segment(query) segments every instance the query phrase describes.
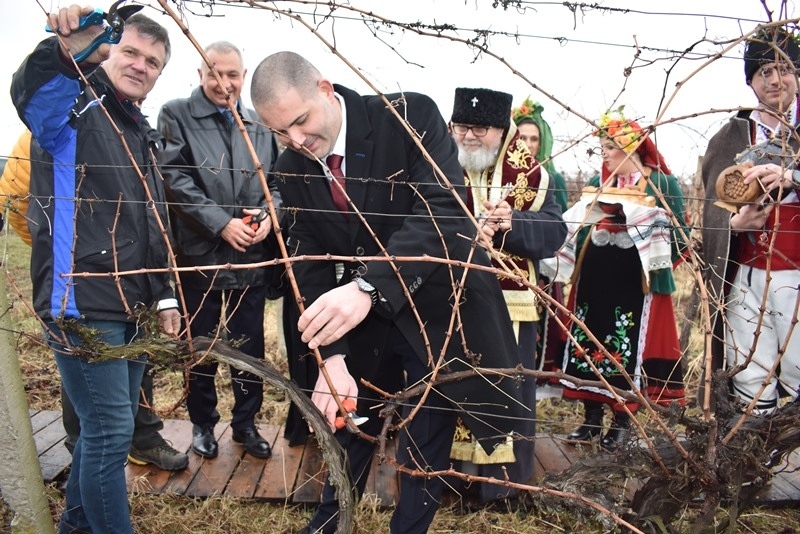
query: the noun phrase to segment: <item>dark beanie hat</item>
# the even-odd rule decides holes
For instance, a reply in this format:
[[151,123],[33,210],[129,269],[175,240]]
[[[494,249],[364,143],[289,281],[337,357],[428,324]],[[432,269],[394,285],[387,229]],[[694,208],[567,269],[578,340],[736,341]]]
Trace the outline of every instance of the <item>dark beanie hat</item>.
[[800,66],[800,47],[794,39],[794,35],[782,29],[767,29],[757,33],[747,41],[744,56],[744,69],[748,85],[762,64],[788,59],[796,69]]
[[490,126],[505,129],[509,127],[510,123],[511,108],[513,99],[512,94],[481,88],[456,88],[453,110],[451,121],[455,123],[483,126]]

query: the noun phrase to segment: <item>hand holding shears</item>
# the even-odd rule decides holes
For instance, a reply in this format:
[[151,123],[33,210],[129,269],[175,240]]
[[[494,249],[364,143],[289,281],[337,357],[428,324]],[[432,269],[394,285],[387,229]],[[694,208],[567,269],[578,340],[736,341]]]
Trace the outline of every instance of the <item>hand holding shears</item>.
[[[356,426],[360,426],[368,420],[368,417],[364,416],[359,416],[356,412],[356,402],[351,398],[346,398],[342,403],[342,405],[347,412],[349,417]],[[334,427],[338,430],[347,427],[348,431],[353,433],[357,432],[350,426],[347,426],[345,418],[341,416],[337,416],[334,421]]]
[[50,13],[46,31],[53,32],[54,27],[62,37],[71,52],[79,50],[72,54],[75,61],[79,63],[87,60],[97,51],[97,55],[91,63],[99,63],[108,56],[108,46],[100,50],[101,45],[109,45],[118,43],[122,36],[125,20],[145,6],[140,5],[119,6],[127,0],[118,0],[111,7],[107,13],[100,9],[75,5]]

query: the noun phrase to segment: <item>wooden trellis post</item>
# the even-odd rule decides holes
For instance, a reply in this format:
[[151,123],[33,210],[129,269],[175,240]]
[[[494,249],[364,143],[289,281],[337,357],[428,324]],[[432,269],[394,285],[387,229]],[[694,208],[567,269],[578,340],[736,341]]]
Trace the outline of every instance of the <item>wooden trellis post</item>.
[[33,435],[27,400],[23,385],[18,357],[12,335],[5,277],[0,275],[0,457],[5,458],[0,464],[0,486],[3,498],[13,510],[12,532],[16,534],[50,534],[56,532],[44,490],[44,484]]

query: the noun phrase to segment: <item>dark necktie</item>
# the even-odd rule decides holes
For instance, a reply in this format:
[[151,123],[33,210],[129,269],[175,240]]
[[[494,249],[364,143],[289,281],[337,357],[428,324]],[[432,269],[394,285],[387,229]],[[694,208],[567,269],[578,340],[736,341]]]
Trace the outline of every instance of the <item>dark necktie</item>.
[[222,110],[222,114],[226,119],[229,125],[233,125],[234,121],[234,119],[233,114],[231,110],[226,108]]
[[[326,159],[326,163],[335,179],[342,187],[343,190],[345,186],[344,176],[341,167],[343,159],[343,156],[335,154],[331,154]],[[334,203],[339,210],[343,212],[348,212],[348,204],[344,193],[335,184],[331,183],[330,188]]]

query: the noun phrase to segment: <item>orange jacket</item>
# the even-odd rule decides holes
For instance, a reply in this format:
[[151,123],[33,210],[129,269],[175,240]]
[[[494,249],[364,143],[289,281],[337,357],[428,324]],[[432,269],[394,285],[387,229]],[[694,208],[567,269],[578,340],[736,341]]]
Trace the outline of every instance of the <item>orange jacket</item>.
[[0,202],[3,212],[7,213],[8,221],[19,236],[26,244],[31,245],[31,237],[28,229],[26,216],[29,200],[30,174],[31,170],[30,155],[31,132],[26,129],[20,137],[12,150],[0,179]]

